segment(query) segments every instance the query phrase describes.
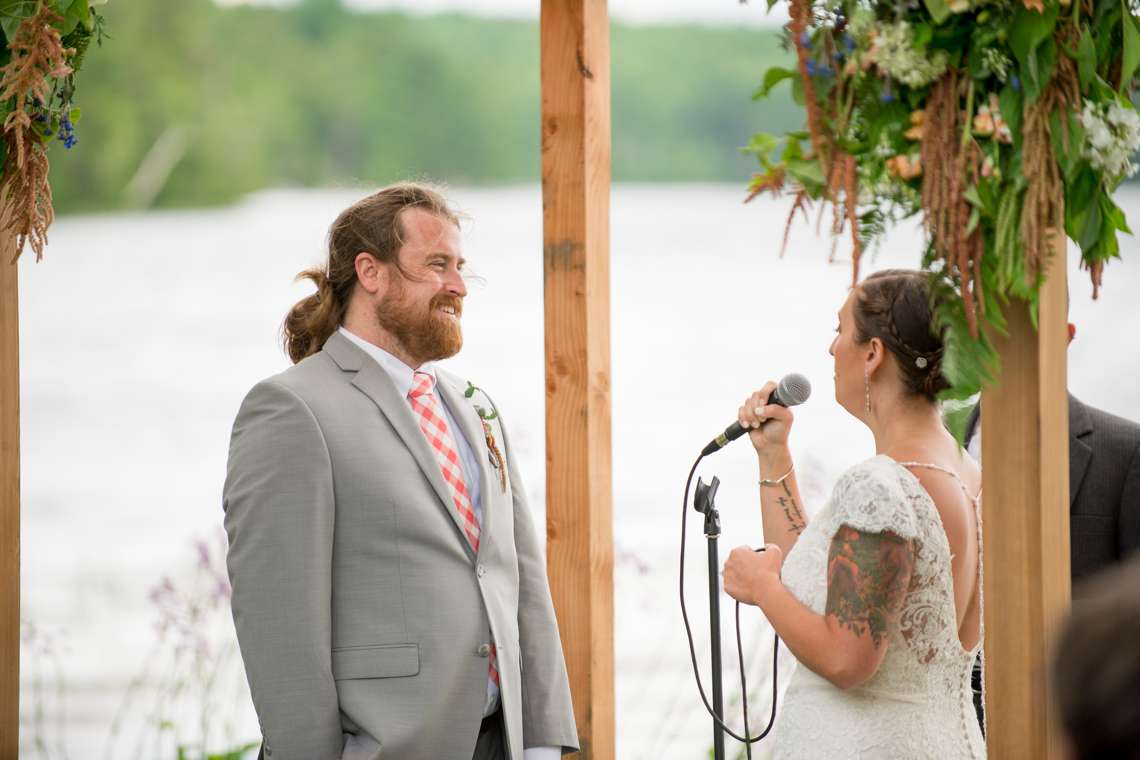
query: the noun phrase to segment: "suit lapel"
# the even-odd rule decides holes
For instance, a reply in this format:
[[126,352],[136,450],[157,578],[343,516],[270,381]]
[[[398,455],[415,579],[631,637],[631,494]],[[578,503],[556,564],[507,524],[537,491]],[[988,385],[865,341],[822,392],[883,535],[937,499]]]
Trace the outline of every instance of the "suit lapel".
[[431,485],[442,505],[455,523],[460,539],[470,556],[474,555],[463,528],[464,522],[457,510],[439,465],[406,399],[400,396],[388,374],[359,348],[338,333],[334,333],[325,344],[324,350],[329,353],[344,371],[355,371],[350,383],[373,401],[395,430]]
[[980,401],[975,404],[968,417],[965,429],[964,440],[967,447],[978,429],[980,417]]
[[[455,420],[472,451],[480,469],[480,495],[482,511],[482,522],[480,526],[480,547],[484,546],[484,538],[489,535],[491,526],[491,490],[492,474],[489,468],[489,461],[482,421],[475,410],[474,406],[450,377],[447,377],[436,369],[437,385],[441,398]],[[494,472],[494,481],[498,483],[498,475]]]
[[1070,505],[1074,504],[1082,482],[1092,457],[1092,449],[1083,439],[1093,431],[1091,420],[1084,405],[1070,394],[1069,399],[1069,411],[1070,445],[1069,450],[1070,472]]

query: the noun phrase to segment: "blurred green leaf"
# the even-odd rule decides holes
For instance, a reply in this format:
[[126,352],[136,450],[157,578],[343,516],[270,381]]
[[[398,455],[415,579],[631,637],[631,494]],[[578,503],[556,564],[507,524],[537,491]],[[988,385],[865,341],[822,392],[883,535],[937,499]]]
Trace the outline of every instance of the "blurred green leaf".
[[0,0],[0,26],[8,40],[13,40],[20,23],[25,19],[35,14],[38,7],[38,0]]
[[939,24],[943,23],[952,14],[948,3],[943,0],[923,0],[925,6],[935,22]]
[[1140,33],[1137,29],[1136,22],[1128,8],[1126,0],[1121,0],[1123,46],[1124,50],[1121,71],[1121,79],[1119,87],[1119,92],[1124,93],[1130,90],[1132,80],[1140,61]]
[[757,100],[765,98],[777,84],[785,80],[798,77],[798,72],[792,69],[776,66],[768,69],[765,73],[762,85],[756,90],[752,96],[753,100]]
[[1086,27],[1082,33],[1077,52],[1077,59],[1081,91],[1086,91],[1095,74],[1096,68],[1096,49],[1092,37],[1091,31]]

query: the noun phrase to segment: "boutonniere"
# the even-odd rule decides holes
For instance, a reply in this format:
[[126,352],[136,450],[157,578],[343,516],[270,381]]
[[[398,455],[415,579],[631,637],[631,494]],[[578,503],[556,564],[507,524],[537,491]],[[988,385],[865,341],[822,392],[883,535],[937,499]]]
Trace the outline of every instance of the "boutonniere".
[[480,418],[489,453],[489,459],[492,466],[498,471],[501,487],[505,494],[507,487],[507,471],[505,459],[495,440],[493,429],[490,422],[499,418],[498,410],[490,396],[482,389],[468,381],[468,386],[464,393],[465,398],[472,399],[477,391],[485,398],[490,405],[490,411],[478,403],[473,405]]

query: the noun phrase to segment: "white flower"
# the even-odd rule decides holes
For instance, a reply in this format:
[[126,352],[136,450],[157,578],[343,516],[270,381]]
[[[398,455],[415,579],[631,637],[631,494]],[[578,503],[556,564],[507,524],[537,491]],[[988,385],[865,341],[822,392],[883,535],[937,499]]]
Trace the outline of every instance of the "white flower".
[[1113,179],[1134,174],[1137,168],[1129,159],[1140,147],[1140,115],[1130,106],[1115,101],[1106,105],[1086,102],[1081,114],[1081,121],[1085,128],[1086,144],[1083,154],[1094,168],[1103,172]]
[[1000,50],[996,48],[990,47],[982,50],[982,64],[983,68],[998,79],[1002,83],[1006,82],[1008,75],[1008,71],[1012,64],[1012,60]]
[[948,59],[945,51],[939,50],[932,53],[915,48],[913,33],[908,22],[900,21],[893,24],[883,24],[874,39],[873,60],[884,74],[910,87],[922,87],[937,79],[946,69]]
[[89,0],[89,7],[94,7],[104,5],[109,1],[107,0]]

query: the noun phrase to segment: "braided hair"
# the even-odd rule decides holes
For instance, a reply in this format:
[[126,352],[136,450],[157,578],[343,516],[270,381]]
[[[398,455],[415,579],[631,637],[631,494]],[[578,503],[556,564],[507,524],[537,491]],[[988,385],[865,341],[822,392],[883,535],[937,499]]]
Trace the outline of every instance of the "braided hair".
[[904,387],[909,395],[923,397],[933,402],[939,392],[950,387],[941,370],[944,351],[943,334],[935,329],[933,316],[935,307],[927,273],[913,270],[891,269],[874,273],[858,286],[853,306],[857,342],[865,343],[872,338],[879,338],[894,357],[899,368]]

